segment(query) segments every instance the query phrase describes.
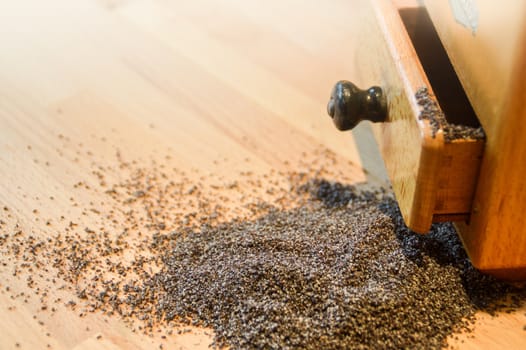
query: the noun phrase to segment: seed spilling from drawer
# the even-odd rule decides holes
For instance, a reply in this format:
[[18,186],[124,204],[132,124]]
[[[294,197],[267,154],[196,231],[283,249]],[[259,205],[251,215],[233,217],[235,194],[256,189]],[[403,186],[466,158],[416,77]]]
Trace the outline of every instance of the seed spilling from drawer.
[[426,87],[422,87],[417,91],[415,95],[417,102],[422,108],[418,119],[430,121],[429,122],[432,128],[433,137],[439,130],[443,130],[445,142],[449,142],[460,139],[485,139],[485,134],[483,129],[481,126],[475,127],[464,125],[460,125],[449,123],[434,97],[430,95],[428,90]]

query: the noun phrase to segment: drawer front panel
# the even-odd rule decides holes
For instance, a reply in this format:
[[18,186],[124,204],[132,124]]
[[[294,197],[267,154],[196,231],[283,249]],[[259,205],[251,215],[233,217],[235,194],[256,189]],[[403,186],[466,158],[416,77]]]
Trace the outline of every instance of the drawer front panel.
[[[369,20],[364,20],[363,32],[355,38],[360,41],[360,50],[356,52],[353,61],[361,75],[358,79],[370,85],[379,85],[387,96],[388,116],[386,122],[373,124],[373,130],[398,202],[407,225],[416,232],[424,233],[428,231],[433,221],[456,220],[465,220],[469,217],[473,193],[475,187],[483,148],[484,140],[462,139],[446,140],[441,126],[437,129],[427,120],[419,118],[424,108],[415,96],[426,88],[430,102],[439,106],[434,97],[433,89],[420,62],[398,9],[391,1],[375,0],[370,2]],[[419,30],[418,25],[426,25],[421,20],[422,12],[417,7],[414,11],[415,30]],[[412,21],[412,13],[410,8],[405,17]]]

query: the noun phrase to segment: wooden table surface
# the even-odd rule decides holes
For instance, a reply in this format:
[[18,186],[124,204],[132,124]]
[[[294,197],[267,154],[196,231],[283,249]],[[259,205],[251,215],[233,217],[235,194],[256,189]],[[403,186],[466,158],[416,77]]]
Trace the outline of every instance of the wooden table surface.
[[[0,234],[10,234],[16,225],[41,238],[56,234],[57,227],[46,223],[63,216],[68,220],[79,220],[82,204],[97,201],[101,195],[96,191],[77,192],[73,185],[80,180],[97,181],[91,166],[115,162],[116,149],[127,159],[159,159],[181,169],[195,169],[233,179],[242,171],[266,172],[283,168],[287,161],[298,159],[307,161],[322,150],[333,152],[338,160],[333,166],[353,182],[367,182],[374,185],[387,185],[383,166],[367,124],[359,126],[353,133],[338,133],[326,115],[325,106],[332,84],[339,79],[353,79],[359,86],[368,84],[349,63],[357,49],[352,34],[359,27],[362,2],[349,0],[317,1],[292,0],[260,1],[254,0],[194,1],[132,0],[18,0],[0,2],[0,176]],[[4,255],[0,269],[0,349],[141,349],[158,348],[160,340],[135,333],[120,319],[96,313],[81,317],[71,308],[58,306],[53,312],[42,310],[39,298],[25,280],[13,273],[15,261]],[[522,310],[493,318],[480,314],[474,333],[451,340],[452,346],[467,349],[488,348],[517,349],[526,347],[526,312]],[[164,348],[182,349],[207,348],[211,338],[202,330],[163,339]],[[53,298],[68,300],[73,292],[49,287]],[[79,206],[71,206],[72,195]]]

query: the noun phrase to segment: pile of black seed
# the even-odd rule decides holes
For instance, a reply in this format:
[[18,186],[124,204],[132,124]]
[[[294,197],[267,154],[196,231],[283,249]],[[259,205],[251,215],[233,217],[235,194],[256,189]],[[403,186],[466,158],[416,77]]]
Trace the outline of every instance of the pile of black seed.
[[[4,233],[0,238],[0,252],[12,270],[13,278],[24,282],[35,293],[17,292],[6,284],[5,290],[26,303],[36,296],[40,303],[40,312],[54,314],[63,304],[82,317],[94,312],[120,317],[136,332],[159,338],[161,348],[182,333],[192,332],[190,325],[210,326],[215,332],[215,345],[239,349],[442,348],[449,336],[472,327],[475,313],[516,310],[525,298],[525,292],[481,274],[472,267],[452,226],[448,224],[435,225],[429,235],[419,235],[408,230],[389,191],[373,190],[315,179],[321,177],[344,179],[345,173],[331,173],[338,159],[335,154],[324,152],[291,168],[309,170],[305,173],[298,170],[258,175],[249,172],[240,173],[235,182],[193,171],[188,173],[154,162],[146,167],[117,157],[117,166],[94,164],[98,187],[83,179],[74,185],[74,193],[85,194],[95,188],[103,200],[86,204],[70,198],[73,206],[82,208],[81,216],[42,217],[37,209],[33,210],[34,219],[46,222],[46,228],[57,231],[55,235],[39,234],[19,224],[13,212],[5,206],[0,221]],[[55,296],[58,290],[64,290],[66,299]]]
[[463,125],[457,125],[448,122],[443,112],[434,98],[430,95],[428,90],[426,87],[422,87],[416,92],[415,96],[419,105],[423,107],[419,115],[419,119],[429,121],[432,128],[433,138],[438,130],[442,129],[444,133],[444,140],[447,142],[460,139],[485,139],[485,134],[482,127],[474,127]]
[[[289,210],[274,210],[253,221],[233,221],[215,226],[203,226],[200,231],[170,236],[177,241],[173,248],[163,254],[164,267],[142,285],[127,288],[128,302],[137,307],[153,304],[157,317],[166,321],[172,320],[213,327],[216,346],[229,346],[233,349],[329,349],[442,348],[447,336],[469,327],[476,310],[495,311],[504,297],[520,291],[477,272],[471,265],[451,224],[434,225],[429,235],[419,235],[411,232],[405,226],[395,201],[381,192],[360,191],[355,187],[315,179],[300,189],[312,194],[313,198],[302,206]],[[513,307],[520,305],[520,297],[515,295]]]

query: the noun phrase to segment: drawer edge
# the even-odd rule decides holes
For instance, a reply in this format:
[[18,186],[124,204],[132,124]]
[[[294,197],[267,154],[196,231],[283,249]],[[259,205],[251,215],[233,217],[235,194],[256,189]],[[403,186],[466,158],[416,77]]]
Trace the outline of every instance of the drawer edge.
[[[384,67],[381,74],[376,76],[385,89],[389,107],[389,115],[386,123],[372,125],[398,202],[406,224],[415,232],[424,233],[428,232],[432,222],[448,220],[468,220],[484,146],[484,140],[454,140],[450,142],[445,141],[443,128],[433,129],[428,120],[419,119],[423,107],[418,104],[416,93],[422,88],[427,88],[430,98],[438,105],[431,86],[397,8],[390,1],[374,0],[371,1],[380,31],[387,48],[387,57],[383,57],[395,71],[397,76]],[[407,139],[406,143],[394,140],[397,134]]]

